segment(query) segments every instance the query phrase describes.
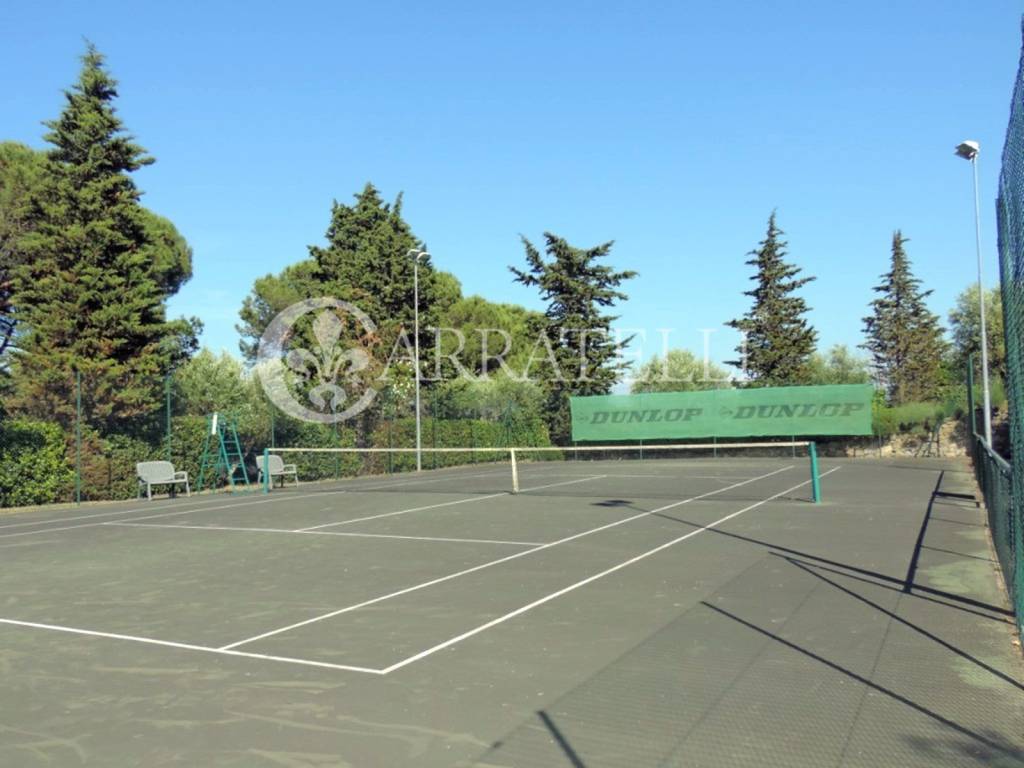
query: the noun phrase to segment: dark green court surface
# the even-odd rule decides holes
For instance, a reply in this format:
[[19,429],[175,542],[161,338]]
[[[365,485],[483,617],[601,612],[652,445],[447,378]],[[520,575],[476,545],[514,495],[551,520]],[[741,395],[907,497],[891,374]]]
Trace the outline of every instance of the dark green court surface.
[[488,465],[247,495],[166,499],[0,516],[0,766],[366,767],[499,766],[542,768],[690,766],[1024,766],[1024,667],[966,465],[949,460],[822,461],[824,503],[811,504],[806,459],[712,459],[554,462],[524,465],[521,494],[508,494],[508,466]]

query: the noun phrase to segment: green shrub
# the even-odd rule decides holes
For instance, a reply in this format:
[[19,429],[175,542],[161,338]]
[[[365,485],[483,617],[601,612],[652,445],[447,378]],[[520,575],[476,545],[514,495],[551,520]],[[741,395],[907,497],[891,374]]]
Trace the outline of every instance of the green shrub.
[[68,459],[64,433],[57,424],[17,419],[0,424],[0,506],[14,506],[51,503],[68,499],[74,480],[73,468]]
[[940,422],[949,416],[946,403],[936,402],[915,402],[895,406],[875,405],[873,409],[873,430],[876,435],[887,437],[897,434],[909,434],[926,435]]

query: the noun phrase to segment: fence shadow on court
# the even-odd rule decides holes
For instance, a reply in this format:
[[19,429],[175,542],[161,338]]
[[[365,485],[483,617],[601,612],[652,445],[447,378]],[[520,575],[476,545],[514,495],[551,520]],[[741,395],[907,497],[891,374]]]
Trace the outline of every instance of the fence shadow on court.
[[[1019,745],[1013,744],[1001,734],[969,728],[903,695],[827,658],[720,607],[703,600],[701,605],[737,623],[746,629],[760,634],[776,643],[856,682],[883,696],[908,708],[951,730],[960,738],[944,740],[947,744],[951,744],[957,752],[971,756],[973,761],[991,764],[995,760],[1006,758],[1016,761],[1024,759],[1024,752]],[[905,739],[913,745],[930,748],[931,740],[909,735]],[[1019,683],[1012,681],[1019,688]]]

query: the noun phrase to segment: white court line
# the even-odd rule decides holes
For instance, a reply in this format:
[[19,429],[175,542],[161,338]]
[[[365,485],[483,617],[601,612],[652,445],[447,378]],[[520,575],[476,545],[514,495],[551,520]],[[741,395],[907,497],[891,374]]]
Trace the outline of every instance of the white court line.
[[[154,515],[149,515],[132,518],[133,521],[147,520],[200,512],[242,507],[267,503],[280,500],[265,497],[258,500],[251,500],[240,501],[236,503],[211,506],[207,505],[186,510],[182,510]],[[104,526],[106,522],[96,522],[94,523],[87,523],[8,534],[0,534],[0,539],[39,534],[83,528]],[[289,497],[291,499],[304,498],[323,495],[323,493],[315,493]]]
[[[43,525],[51,523],[58,523],[133,513],[165,508],[182,504],[194,504],[195,500],[190,502],[187,498],[183,501],[160,504],[123,510],[61,518],[57,518],[41,520],[24,521],[0,526],[0,531],[12,528]],[[207,499],[197,499],[196,501],[215,500],[207,497]],[[24,513],[31,515],[37,512]]]
[[[327,528],[346,525],[427,510],[486,500],[499,497],[508,496],[509,492],[498,493],[416,507],[352,519],[313,526],[295,530],[300,533],[313,532]],[[583,478],[524,489],[520,492],[534,491],[552,487],[583,482],[603,477],[603,475],[594,475]]]
[[[809,484],[812,480],[807,480],[712,522],[609,568],[532,602],[506,614],[389,666],[382,670],[384,674],[388,674],[507,621],[612,573],[627,567],[690,538],[712,529],[734,518],[777,498]],[[655,511],[665,511],[684,502],[680,502]],[[818,475],[822,477],[841,468],[837,467]]]
[[299,535],[323,535],[332,536],[374,538],[463,543],[493,544],[523,546],[539,546],[542,542],[531,542],[499,540],[386,534],[355,532],[315,531],[254,527],[219,526],[215,525],[190,525],[128,522],[124,521],[107,521],[104,525],[142,528],[248,532],[288,534]]
[[520,552],[491,561],[387,594],[301,621],[223,646],[224,650],[231,649],[369,606],[387,600],[432,586],[497,565],[595,533],[613,528],[626,523],[723,492],[792,469],[791,465],[760,476],[748,479],[730,486],[685,499],[650,511],[641,513]]
[[[42,520],[24,521],[0,526],[0,531],[10,528],[50,525],[54,523],[69,522],[164,509],[181,504],[200,504],[190,509],[134,518],[134,520],[145,520],[211,510],[218,510],[236,506],[240,507],[270,501],[266,497],[257,500],[243,499],[236,499],[234,504],[213,506],[202,502],[214,502],[219,500],[215,497],[199,498],[191,502],[187,498],[182,501],[94,514]],[[408,480],[347,489],[327,490],[288,496],[289,500],[346,493],[356,493],[363,490],[374,490],[405,485],[412,483],[434,483],[452,479],[454,476],[424,480]],[[0,538],[56,531],[61,531],[84,527],[93,527],[104,523],[93,523],[79,525],[44,528],[22,534],[0,534]],[[471,475],[458,475],[459,478],[476,478],[505,473],[495,470]]]
[[[423,653],[384,669],[328,663],[296,658],[232,650],[237,646],[264,637],[317,621],[419,589],[531,553],[543,549],[622,524],[626,522],[728,490],[724,488],[688,499],[587,531],[485,564],[353,606],[248,640],[218,648],[71,627],[8,619],[0,619],[0,624],[111,639],[136,642],[193,651],[278,662],[306,666],[379,675],[384,675],[423,657]],[[789,466],[739,483],[731,487],[737,487],[793,468]],[[441,648],[427,650],[431,653]],[[447,645],[459,640],[453,639]],[[835,471],[838,467],[822,475]]]
[[193,651],[197,651],[223,655],[260,659],[309,666],[382,675],[383,671],[378,669],[356,666],[328,663],[296,658],[227,650],[199,645],[167,641],[150,638],[97,631],[71,627],[0,618],[0,624],[38,629],[96,637],[136,642]]
[[[356,493],[365,490],[376,490],[394,487],[400,487],[412,484],[423,484],[500,475],[511,475],[511,469],[504,470],[492,470],[485,472],[469,474],[461,474],[455,471],[445,476],[431,479],[414,478],[373,485],[360,485],[341,492]],[[356,478],[349,478],[350,482],[356,482]],[[443,470],[426,470],[430,472],[437,471],[444,471]],[[464,491],[453,491],[453,493],[461,493]],[[459,467],[452,467],[454,471]]]
[[369,516],[324,524],[295,530],[296,533],[306,533],[315,532],[321,529],[388,517],[426,510],[480,501],[508,495],[507,491],[488,495],[437,503],[430,505],[416,507]]

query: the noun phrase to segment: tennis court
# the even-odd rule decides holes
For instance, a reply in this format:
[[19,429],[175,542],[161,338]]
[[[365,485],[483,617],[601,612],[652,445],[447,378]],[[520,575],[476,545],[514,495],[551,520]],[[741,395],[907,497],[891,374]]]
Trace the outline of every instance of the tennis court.
[[641,460],[531,461],[519,467],[519,494],[508,490],[509,467],[499,462],[274,490],[270,495],[207,495],[0,517],[0,764],[15,766],[451,766],[1024,765],[1024,674],[1011,645],[1013,616],[1001,595],[980,509],[973,502],[968,465],[950,460],[821,460],[822,504],[813,504],[806,457],[704,457],[682,461],[648,456]]

